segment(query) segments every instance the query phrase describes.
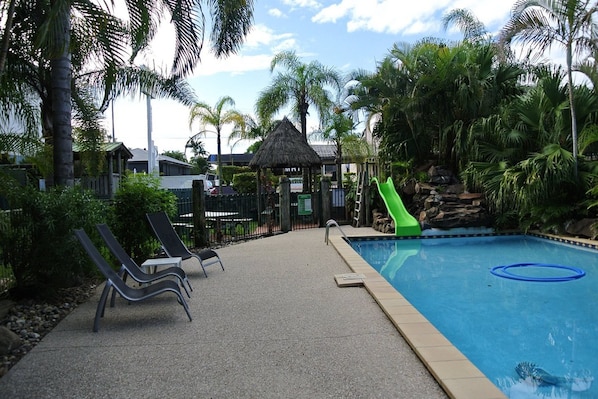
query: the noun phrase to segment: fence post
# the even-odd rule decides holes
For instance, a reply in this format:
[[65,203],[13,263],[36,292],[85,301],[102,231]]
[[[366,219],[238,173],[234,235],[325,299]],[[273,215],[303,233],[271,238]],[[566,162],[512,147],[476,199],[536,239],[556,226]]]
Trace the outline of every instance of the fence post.
[[290,200],[290,182],[289,178],[285,176],[280,179],[280,185],[279,183],[280,191],[279,201],[280,221],[281,232],[287,232],[291,230],[291,218],[290,211],[291,207]]
[[192,185],[192,202],[194,241],[194,246],[197,248],[204,248],[208,246],[207,232],[206,228],[205,211],[205,198],[204,185],[202,180],[193,180]]
[[322,178],[320,183],[321,197],[320,206],[321,210],[320,214],[319,223],[320,227],[325,227],[326,223],[331,217],[331,183],[330,179],[326,178]]

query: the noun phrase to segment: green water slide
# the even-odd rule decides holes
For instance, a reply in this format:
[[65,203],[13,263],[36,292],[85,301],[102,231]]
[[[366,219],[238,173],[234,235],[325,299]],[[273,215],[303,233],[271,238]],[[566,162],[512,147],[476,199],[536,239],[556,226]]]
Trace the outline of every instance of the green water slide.
[[381,183],[375,176],[372,180],[376,182],[380,194],[395,225],[395,236],[417,236],[421,235],[421,228],[418,221],[407,211],[403,203],[394,186],[393,180],[389,177],[385,183]]

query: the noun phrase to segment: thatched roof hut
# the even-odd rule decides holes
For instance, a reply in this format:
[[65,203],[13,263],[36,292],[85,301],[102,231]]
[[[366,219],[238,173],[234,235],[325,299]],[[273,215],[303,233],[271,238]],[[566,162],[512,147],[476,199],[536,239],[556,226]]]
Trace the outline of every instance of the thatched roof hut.
[[267,136],[249,164],[252,169],[276,168],[305,167],[321,166],[322,162],[317,153],[311,148],[302,135],[289,120],[285,117]]

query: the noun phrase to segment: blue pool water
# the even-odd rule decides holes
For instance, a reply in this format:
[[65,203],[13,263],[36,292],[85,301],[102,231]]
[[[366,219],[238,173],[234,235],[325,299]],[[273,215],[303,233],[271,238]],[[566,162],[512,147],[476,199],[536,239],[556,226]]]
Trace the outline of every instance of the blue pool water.
[[[352,247],[390,283],[511,399],[526,398],[598,398],[598,386],[592,383],[598,367],[598,251],[530,236],[493,236],[487,237],[431,238],[407,240],[351,240]],[[546,282],[524,281],[500,277],[490,273],[493,266],[532,263],[565,265],[582,270],[587,274],[581,278],[562,282]],[[531,279],[553,278],[572,274],[566,269],[543,267],[524,267],[510,270]],[[524,379],[514,369],[522,362],[531,362],[549,373],[551,383],[540,384],[538,380]]]

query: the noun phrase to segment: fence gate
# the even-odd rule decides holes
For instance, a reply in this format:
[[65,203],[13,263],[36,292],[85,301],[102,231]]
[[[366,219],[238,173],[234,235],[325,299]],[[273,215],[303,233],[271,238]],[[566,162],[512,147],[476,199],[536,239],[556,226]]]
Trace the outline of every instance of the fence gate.
[[[205,213],[207,241],[210,246],[221,245],[236,241],[257,238],[281,232],[281,217],[280,200],[278,192],[269,195],[263,194],[261,200],[262,206],[258,215],[258,196],[254,194],[214,195],[205,195]],[[347,209],[344,188],[332,188],[328,196],[329,204],[322,204],[323,195],[320,191],[313,193],[290,193],[290,230],[308,229],[326,226],[326,220],[322,218],[332,218],[340,224],[351,224],[351,214]],[[180,236],[188,245],[192,245],[194,239],[193,213],[194,209],[191,189],[170,189],[178,197],[178,217],[173,217],[172,221]]]

